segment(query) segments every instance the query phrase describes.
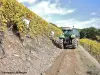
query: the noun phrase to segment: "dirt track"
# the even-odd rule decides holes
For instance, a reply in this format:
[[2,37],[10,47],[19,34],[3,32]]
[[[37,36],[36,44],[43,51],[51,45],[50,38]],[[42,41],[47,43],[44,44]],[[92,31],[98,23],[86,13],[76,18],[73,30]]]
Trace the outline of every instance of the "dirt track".
[[[77,48],[79,49],[69,49],[63,50],[60,54],[56,59],[54,63],[50,68],[51,69],[49,69],[44,73],[47,75],[100,75],[100,69],[97,68],[97,64],[99,67],[100,65],[98,65],[97,63],[93,63],[95,62],[98,62],[96,60],[93,62],[91,61],[93,59],[95,58],[92,57],[88,58],[89,54],[88,56],[85,52],[85,54],[84,53],[84,49],[82,53],[82,51],[81,47]],[[94,68],[93,66],[91,69],[90,65],[92,66],[93,65],[96,67]],[[84,56],[82,55],[83,53],[84,54],[85,55]],[[84,60],[81,59],[83,58]],[[90,60],[88,60],[90,59],[92,59]],[[92,64],[90,64],[91,62]]]

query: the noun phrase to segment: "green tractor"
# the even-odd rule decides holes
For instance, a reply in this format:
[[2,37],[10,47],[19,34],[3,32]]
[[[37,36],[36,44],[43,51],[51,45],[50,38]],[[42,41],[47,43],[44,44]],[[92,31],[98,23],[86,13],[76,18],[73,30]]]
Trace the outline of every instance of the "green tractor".
[[79,41],[80,36],[79,32],[76,28],[62,27],[63,34],[62,34],[59,36],[61,48],[65,48],[64,49],[70,46],[75,49],[76,48],[77,48]]

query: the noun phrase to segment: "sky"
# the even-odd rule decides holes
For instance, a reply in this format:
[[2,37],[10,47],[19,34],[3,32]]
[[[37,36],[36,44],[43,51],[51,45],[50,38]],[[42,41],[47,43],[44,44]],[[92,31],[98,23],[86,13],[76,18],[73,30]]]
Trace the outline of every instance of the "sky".
[[83,29],[81,28],[93,27],[100,28],[100,0],[16,0],[19,2],[23,4],[38,15],[42,17],[45,20],[49,22],[51,22],[55,24],[60,27],[72,27],[74,26],[75,28],[79,28]]

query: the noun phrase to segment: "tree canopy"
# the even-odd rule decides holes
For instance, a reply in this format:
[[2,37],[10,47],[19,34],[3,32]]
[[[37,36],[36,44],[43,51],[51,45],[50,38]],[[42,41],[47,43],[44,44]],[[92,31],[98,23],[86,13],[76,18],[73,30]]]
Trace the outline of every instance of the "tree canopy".
[[89,27],[91,28],[85,28],[80,30],[80,38],[88,38],[94,40],[100,40],[100,29],[98,29],[94,27]]

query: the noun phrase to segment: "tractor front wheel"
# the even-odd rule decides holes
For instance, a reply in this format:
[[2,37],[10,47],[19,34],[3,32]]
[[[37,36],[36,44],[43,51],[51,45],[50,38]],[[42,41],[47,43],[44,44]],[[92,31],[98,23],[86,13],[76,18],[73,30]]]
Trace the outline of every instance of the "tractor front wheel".
[[73,49],[77,48],[78,44],[78,41],[76,39],[72,39],[72,48],[75,48]]

